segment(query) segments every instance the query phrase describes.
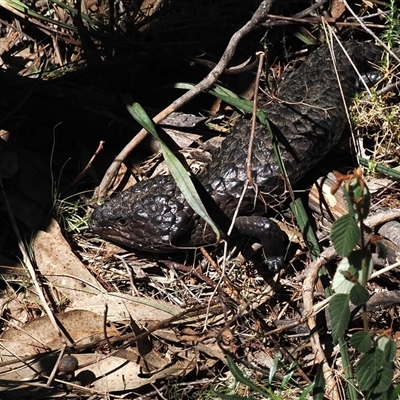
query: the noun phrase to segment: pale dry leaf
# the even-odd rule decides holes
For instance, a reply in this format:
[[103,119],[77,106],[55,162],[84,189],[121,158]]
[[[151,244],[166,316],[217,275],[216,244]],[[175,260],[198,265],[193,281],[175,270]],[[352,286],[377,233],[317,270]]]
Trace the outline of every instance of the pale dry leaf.
[[[213,358],[218,359],[226,363],[226,358],[224,353],[221,348],[215,340],[214,342],[210,342],[206,344],[200,343],[196,343],[196,349],[204,353]],[[174,331],[166,329],[161,329],[154,332],[155,336],[173,343],[177,343],[182,344],[181,339]]]
[[249,360],[253,363],[264,368],[273,368],[274,360],[270,353],[265,350],[267,349],[262,349],[264,350],[258,350],[253,353],[249,353]]
[[50,284],[65,296],[69,301],[72,308],[78,308],[94,296],[95,289],[102,290],[101,286],[71,250],[70,246],[64,237],[57,222],[52,220],[45,231],[39,231],[36,236],[32,244],[36,262],[41,274],[46,277]]
[[[126,390],[132,390],[148,384],[153,383],[158,379],[173,376],[184,375],[192,370],[194,367],[188,368],[192,362],[188,361],[183,363],[177,362],[175,366],[171,366],[154,374],[150,374],[144,376],[142,367],[138,364],[116,356],[103,356],[96,353],[90,354],[74,354],[78,361],[78,369],[75,371],[73,380],[75,384],[79,384],[83,386],[89,386],[95,390],[99,390],[103,392],[112,392]],[[37,382],[38,376],[42,377],[44,384],[57,361],[57,355],[51,354],[37,361],[30,362],[28,366],[20,362],[12,365],[12,370],[4,368],[4,372],[0,372],[0,379],[10,381],[14,381],[16,385],[21,384],[20,388],[17,387],[13,390],[23,390],[24,398],[31,398],[27,395],[31,390],[36,393],[36,399],[38,387],[23,386],[23,380],[27,382],[30,380]],[[3,386],[0,385],[0,392],[7,391],[10,389],[11,383]],[[60,380],[67,378],[60,376]]]
[[[39,355],[37,356],[36,360],[30,360],[26,363],[19,361],[16,358],[14,363],[4,366],[0,363],[0,378],[3,382],[7,381],[7,384],[0,384],[0,392],[6,391],[9,392],[11,387],[15,386],[14,391],[19,389],[18,385],[24,386],[23,382],[36,379],[40,374],[49,375],[53,369],[58,358],[57,354],[51,353],[45,356]],[[24,397],[20,398],[31,398],[27,396],[29,388],[25,387]]]
[[335,0],[332,2],[331,9],[331,13],[332,17],[336,19],[338,18],[344,13],[345,9],[345,5],[339,0]]
[[153,373],[156,371],[166,367],[171,361],[171,358],[166,354],[162,354],[158,352],[153,349],[146,352],[139,351],[138,348],[131,347],[127,349],[120,349],[114,356],[125,359],[140,365],[143,371],[151,372]]
[[104,291],[93,297],[84,303],[80,305],[80,309],[88,310],[97,313],[102,313],[104,310],[104,304],[107,303],[108,309],[107,318],[111,321],[125,321],[134,320],[137,324],[152,323],[156,323],[172,317],[180,313],[184,310],[178,306],[165,301],[147,298],[132,296],[120,293],[108,293]]
[[20,39],[20,35],[18,31],[16,30],[10,30],[6,36],[0,38],[0,56],[1,56],[5,53],[10,51],[13,47],[14,45],[18,43]]
[[[34,319],[20,327],[12,327],[8,329],[1,335],[0,345],[0,356],[3,362],[5,361],[14,360],[15,356],[23,357],[54,350],[60,349],[63,345],[49,318],[46,316]],[[58,320],[67,334],[75,344],[82,345],[98,341],[104,339],[104,316],[99,314],[83,310],[75,310],[54,315]],[[107,333],[108,337],[113,337],[119,333],[114,327],[107,327]]]
[[76,355],[80,364],[94,363],[76,371],[76,379],[79,380],[81,376],[91,376],[91,380],[82,382],[85,385],[91,384],[92,388],[99,391],[112,392],[126,390],[131,390],[154,382],[159,379],[168,378],[175,376],[184,376],[191,372],[196,367],[197,361],[196,355],[193,351],[191,356],[186,359],[176,361],[171,365],[153,374],[143,374],[142,366],[118,357],[109,357],[101,359],[101,356],[96,354],[90,355]]
[[0,313],[2,317],[6,311],[9,317],[15,321],[17,321],[22,324],[27,322],[31,317],[27,305],[26,307],[27,302],[34,304],[38,301],[38,297],[30,291],[28,291],[25,293],[21,292],[17,293],[9,287],[3,291],[2,296],[0,300]]
[[191,133],[187,133],[176,130],[169,128],[164,128],[164,129],[173,140],[177,143],[179,147],[183,148],[187,148],[197,141],[199,141],[202,137],[203,136],[197,134]]
[[112,185],[107,192],[107,196],[111,196],[115,191],[121,184],[123,181],[124,183],[124,187],[127,188],[132,186],[136,184],[138,182],[137,181],[134,177],[131,172],[124,163],[121,163],[121,164],[116,175],[113,180]]

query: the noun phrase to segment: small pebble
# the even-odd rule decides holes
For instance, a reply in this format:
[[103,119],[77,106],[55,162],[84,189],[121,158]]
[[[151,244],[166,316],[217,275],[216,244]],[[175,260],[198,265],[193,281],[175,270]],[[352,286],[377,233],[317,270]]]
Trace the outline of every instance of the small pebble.
[[78,364],[78,360],[76,357],[71,355],[66,355],[68,356],[63,357],[60,362],[58,368],[59,371],[64,373],[71,374],[77,369],[79,362]]

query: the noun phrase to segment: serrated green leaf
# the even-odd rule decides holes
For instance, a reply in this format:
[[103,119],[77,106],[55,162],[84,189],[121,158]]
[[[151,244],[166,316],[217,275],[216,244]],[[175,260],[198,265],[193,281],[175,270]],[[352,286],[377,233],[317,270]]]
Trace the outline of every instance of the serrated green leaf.
[[347,327],[350,318],[349,295],[338,293],[333,296],[330,300],[328,310],[331,321],[332,331],[332,336],[335,343],[343,335]]
[[337,293],[349,294],[354,284],[352,281],[347,278],[346,273],[349,271],[350,265],[347,258],[343,258],[339,263],[332,282],[332,286],[333,290]]
[[354,305],[358,306],[364,304],[368,301],[370,297],[369,293],[366,288],[359,284],[353,286],[353,287],[350,291],[350,300]]
[[394,368],[393,363],[385,361],[384,361],[381,369],[379,374],[379,378],[377,383],[373,388],[372,393],[376,394],[380,394],[386,392],[389,388],[391,386],[394,374]]
[[393,361],[394,358],[396,354],[397,348],[396,344],[393,339],[383,335],[381,335],[377,340],[377,345],[384,353],[384,357],[386,361]]
[[373,386],[377,384],[378,379],[380,378],[380,374],[384,358],[383,357],[383,353],[379,348],[375,348],[367,353],[363,355],[359,361],[356,366],[356,376],[360,389],[364,392],[369,391]]
[[[353,271],[358,271],[357,272],[362,270],[363,264],[364,252],[360,249],[351,252],[348,257],[349,267],[349,271]],[[353,272],[352,273],[355,275],[355,273]]]
[[363,268],[366,268],[366,277],[365,284],[369,280],[372,272],[373,266],[372,256],[371,252],[367,249],[361,250],[363,249],[359,249],[351,252],[348,257],[348,261],[350,266],[349,271],[353,269],[357,271],[361,271],[361,273],[357,273],[359,284],[363,284],[362,280]]
[[372,338],[369,332],[361,331],[354,333],[350,340],[350,345],[354,348],[358,350],[360,352],[365,353],[369,351],[371,349],[372,345]]
[[331,239],[336,251],[343,256],[347,257],[357,244],[360,239],[360,230],[355,219],[349,214],[348,214],[341,217],[334,222],[332,226],[331,235]]
[[349,196],[356,212],[361,214],[362,218],[366,218],[369,213],[371,200],[370,197],[370,193],[366,184],[362,179],[362,186],[360,186],[360,180],[355,178],[349,182],[347,186],[348,186]]
[[350,197],[346,183],[344,186],[343,184],[343,195],[347,206],[348,214],[352,216],[354,218],[356,218],[356,215],[354,210],[354,206]]
[[153,122],[148,116],[144,109],[137,103],[132,102],[128,95],[124,99],[129,112],[137,122],[159,141],[163,154],[165,160],[172,176],[187,201],[193,210],[210,225],[216,235],[217,243],[220,239],[220,233],[218,228],[208,213],[195,187],[183,165],[163,141],[158,134],[154,126]]

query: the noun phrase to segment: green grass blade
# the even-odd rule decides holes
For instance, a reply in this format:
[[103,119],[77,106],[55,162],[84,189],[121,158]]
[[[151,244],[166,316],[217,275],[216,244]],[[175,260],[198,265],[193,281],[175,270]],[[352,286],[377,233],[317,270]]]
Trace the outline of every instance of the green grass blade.
[[[68,6],[68,5],[59,0],[51,0],[49,1],[55,4],[59,7],[66,10],[67,11],[72,15],[76,15],[78,14],[78,10],[76,8]],[[104,30],[104,25],[97,21],[89,17],[87,14],[81,13],[81,18],[89,23],[90,25],[98,27],[102,27]]]
[[137,103],[132,102],[128,96],[125,96],[125,100],[128,111],[137,122],[159,141],[163,154],[165,160],[169,168],[171,173],[179,188],[194,211],[210,225],[217,237],[217,243],[220,239],[220,232],[217,226],[209,215],[186,169],[175,155],[167,146],[160,137],[157,132],[152,121],[148,116],[144,109]]
[[378,163],[374,163],[371,161],[361,157],[359,157],[359,161],[361,165],[366,167],[372,170],[372,171],[376,171],[394,179],[399,180],[400,180],[400,172],[394,169],[385,166]]
[[67,24],[64,23],[42,15],[32,10],[25,4],[24,3],[17,0],[3,0],[9,5],[16,10],[21,12],[30,17],[53,24],[66,29],[73,32],[77,32],[77,28],[75,26]]
[[252,381],[245,377],[240,369],[236,364],[233,358],[228,354],[226,356],[228,364],[228,366],[232,374],[237,381],[247,386],[253,390],[259,393],[266,398],[269,398],[269,394],[252,382]]
[[316,236],[313,230],[307,214],[304,208],[304,206],[300,198],[298,198],[290,204],[291,211],[292,211],[296,219],[298,225],[301,231],[309,249],[311,254],[311,259],[315,260],[319,257],[320,253],[320,249],[318,241]]

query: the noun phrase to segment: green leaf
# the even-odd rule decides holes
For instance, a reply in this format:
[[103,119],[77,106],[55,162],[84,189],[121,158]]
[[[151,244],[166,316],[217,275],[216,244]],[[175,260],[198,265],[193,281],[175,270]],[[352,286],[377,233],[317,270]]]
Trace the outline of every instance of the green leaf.
[[390,390],[389,396],[389,400],[398,400],[400,395],[400,384]]
[[[350,267],[349,263],[348,258],[344,258],[339,263],[332,282],[332,288],[336,293],[340,293],[349,294],[354,285],[354,283],[348,278],[348,274]],[[353,275],[352,271],[350,275]]]
[[273,363],[270,369],[268,379],[269,384],[272,385],[273,380],[278,369],[278,366],[281,360],[281,355],[282,354],[278,353],[274,356]]
[[219,85],[214,85],[214,88],[209,90],[208,93],[209,93],[222,100],[228,104],[238,109],[243,113],[252,113],[253,109],[253,102],[241,98],[230,90]]
[[384,357],[386,361],[393,361],[396,354],[397,348],[396,344],[393,339],[390,338],[383,335],[377,339],[377,344],[379,349],[380,348],[384,353]]
[[357,214],[361,213],[362,218],[366,218],[369,212],[371,200],[370,197],[370,193],[368,187],[362,179],[362,186],[360,186],[360,180],[355,178],[347,184],[349,195],[351,202],[354,206],[354,210],[358,213]]
[[281,389],[285,389],[286,386],[292,378],[293,375],[296,370],[297,366],[298,366],[297,362],[292,362],[286,374],[283,376],[282,381],[280,387]]
[[302,198],[298,198],[294,200],[296,201],[290,203],[290,208],[294,215],[296,219],[298,225],[301,231],[309,249],[311,254],[311,258],[314,260],[318,258],[321,252],[317,238],[311,224],[307,213],[302,202]]
[[332,331],[332,336],[335,342],[344,334],[346,328],[347,328],[350,317],[349,296],[350,295],[338,293],[333,296],[330,300],[328,310],[331,321]]
[[349,266],[349,271],[353,271],[353,274],[357,273],[362,270],[363,264],[364,252],[360,249],[352,251],[348,256]]
[[378,380],[380,379],[380,371],[381,371],[384,358],[383,357],[383,352],[379,349],[376,348],[363,355],[357,364],[355,372],[359,387],[363,392],[369,391],[372,387],[376,385]]
[[129,96],[125,96],[124,99],[129,112],[137,122],[159,141],[163,154],[164,158],[177,185],[193,210],[210,225],[217,237],[217,243],[220,239],[220,233],[218,228],[209,215],[197,191],[186,170],[180,161],[162,140],[155,129],[153,122],[148,116],[144,109],[137,103],[133,103]]
[[349,214],[347,214],[339,218],[333,223],[331,233],[331,239],[336,251],[343,256],[347,257],[357,244],[360,239],[360,230],[355,219]]
[[322,365],[323,367],[323,363],[320,363],[317,368],[316,376],[314,381],[315,385],[313,391],[313,400],[323,400],[325,397],[325,380]]
[[[400,173],[399,171],[385,166],[381,164],[375,163],[373,167],[371,169],[378,172],[382,173],[397,180],[400,180]],[[360,164],[366,167],[370,168],[373,162],[372,160],[368,160],[364,158],[360,157],[359,156],[359,160]]]
[[306,45],[315,45],[316,43],[316,41],[314,40],[310,40],[310,38],[308,36],[304,35],[300,32],[293,32],[293,35],[301,41]]
[[[208,90],[208,93],[222,100],[226,103],[238,109],[243,113],[252,113],[253,109],[253,102],[244,99],[240,97],[236,94],[228,89],[220,85],[215,84],[213,89]],[[189,90],[194,88],[195,86],[194,84],[182,82],[174,83],[173,87],[177,89],[184,89]]]
[[370,334],[370,333],[364,331],[360,331],[355,333],[354,333],[350,340],[350,345],[354,348],[358,350],[360,352],[365,353],[369,351],[371,349],[372,345],[372,338]]
[[394,368],[393,363],[385,361],[384,361],[382,365],[382,367],[379,373],[379,379],[377,383],[373,388],[372,393],[376,394],[380,394],[386,392],[389,388],[391,386],[394,375]]
[[370,297],[369,293],[366,288],[359,284],[353,286],[353,287],[350,291],[350,300],[354,305],[358,306],[364,304],[368,301]]
[[[253,102],[242,98],[233,92],[226,88],[217,84],[215,84],[213,89],[208,90],[208,93],[222,100],[226,103],[237,109],[243,113],[252,114],[254,105]],[[265,113],[259,109],[257,111],[257,118],[271,133],[271,129],[269,127],[269,123]],[[177,89],[184,89],[188,90],[192,89],[195,85],[190,83],[178,82],[180,83],[175,83],[173,87]]]
[[299,398],[299,400],[306,400],[310,398],[310,395],[309,397],[310,392],[314,390],[315,385],[313,381],[312,383],[306,386],[303,390]]
[[236,364],[233,358],[228,354],[226,354],[226,355],[228,366],[232,374],[237,381],[247,386],[251,389],[259,393],[263,396],[267,398],[269,397],[267,393],[261,388],[255,384],[250,380],[244,376],[242,372]]
[[[371,252],[367,249],[361,249],[353,251],[349,254],[348,259],[350,265],[349,272],[352,268],[357,271],[362,271],[366,269],[366,283],[370,278],[373,268],[373,264]],[[357,273],[358,279],[358,283],[363,284],[361,277],[362,274]]]

